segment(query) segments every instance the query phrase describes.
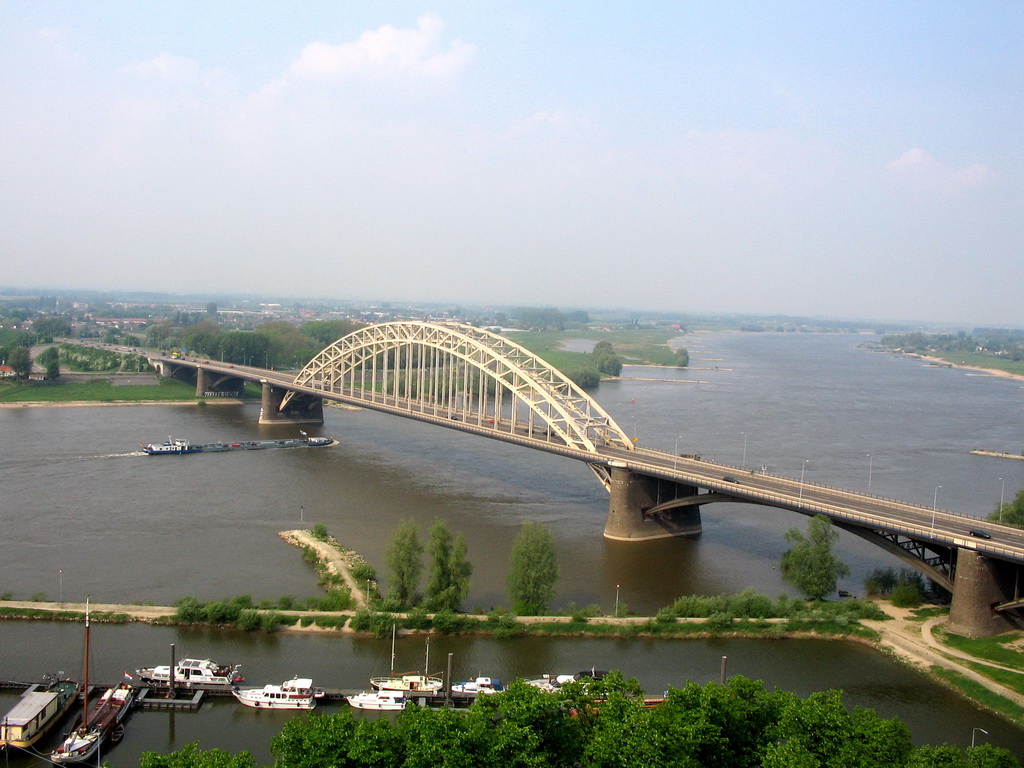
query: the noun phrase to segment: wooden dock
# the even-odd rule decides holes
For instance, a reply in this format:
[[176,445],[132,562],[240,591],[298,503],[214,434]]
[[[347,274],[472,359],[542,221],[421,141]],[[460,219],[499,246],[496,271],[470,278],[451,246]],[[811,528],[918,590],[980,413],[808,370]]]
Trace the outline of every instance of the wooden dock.
[[181,697],[177,695],[173,698],[168,698],[165,693],[148,688],[142,688],[140,693],[136,699],[136,705],[140,708],[146,710],[169,710],[194,711],[199,709],[207,692],[202,690],[193,691],[191,697]]

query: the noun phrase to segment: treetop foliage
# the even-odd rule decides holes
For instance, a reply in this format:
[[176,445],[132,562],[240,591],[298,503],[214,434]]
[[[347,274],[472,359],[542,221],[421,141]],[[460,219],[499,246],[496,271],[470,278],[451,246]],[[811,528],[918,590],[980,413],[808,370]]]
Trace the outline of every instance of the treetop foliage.
[[781,565],[783,578],[808,598],[821,600],[835,592],[839,577],[849,576],[849,568],[837,559],[833,551],[833,546],[838,536],[827,516],[817,515],[809,520],[806,538],[798,529],[790,529],[784,537],[793,547],[782,555]]
[[[845,707],[840,691],[819,692],[805,698],[781,690],[767,691],[763,683],[735,675],[725,685],[692,683],[668,691],[662,703],[648,707],[636,682],[613,672],[600,680],[568,683],[559,692],[546,692],[518,680],[503,693],[479,698],[467,711],[424,709],[411,704],[397,719],[358,720],[348,711],[290,719],[270,744],[276,768],[354,768],[362,766],[548,768],[566,766],[672,768],[791,768],[795,766],[821,768],[1010,768],[1020,765],[1008,751],[983,744],[965,751],[951,746],[913,747],[908,728],[898,719],[883,719],[870,709]],[[231,757],[216,749],[204,754],[193,745],[165,757],[146,752],[140,764],[144,768],[253,768],[248,752]]]

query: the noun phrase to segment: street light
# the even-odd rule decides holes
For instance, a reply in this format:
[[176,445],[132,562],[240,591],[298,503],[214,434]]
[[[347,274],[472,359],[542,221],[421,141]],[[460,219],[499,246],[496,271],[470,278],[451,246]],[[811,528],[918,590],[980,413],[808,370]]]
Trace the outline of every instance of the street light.
[[801,475],[799,493],[798,497],[801,504],[802,502],[802,497],[804,482],[804,472],[809,461],[810,460],[805,459],[801,467]]
[[868,493],[871,494],[872,482],[872,478],[873,458],[870,453],[866,455],[869,459],[868,487]]
[[936,486],[933,497],[933,511],[931,527],[931,535],[934,536],[935,520],[936,516],[937,502],[937,496],[938,490],[943,487],[940,485]]
[[1004,478],[999,478],[1001,485],[1000,503],[999,508],[998,520],[1001,524],[1002,520],[1002,515],[1004,500],[1005,482]]
[[975,746],[975,740],[976,732],[980,731],[986,735],[989,735],[988,731],[982,728],[978,727],[974,727],[972,730],[972,737],[971,744],[972,750]]
[[747,446],[747,436],[745,432],[740,432],[743,437],[743,455],[741,465],[741,469],[745,469],[746,458]]
[[620,585],[617,583],[616,587],[615,608],[614,615],[617,619],[618,616],[619,604],[619,593]]
[[677,435],[675,440],[674,457],[674,461],[673,468],[675,471],[678,467],[679,444],[679,440],[683,435]]

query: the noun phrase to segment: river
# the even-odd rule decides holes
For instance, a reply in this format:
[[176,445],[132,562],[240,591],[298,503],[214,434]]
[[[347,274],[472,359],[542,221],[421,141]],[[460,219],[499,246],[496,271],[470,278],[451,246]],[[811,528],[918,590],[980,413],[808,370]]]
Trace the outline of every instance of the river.
[[[53,599],[168,603],[188,594],[207,600],[249,593],[257,600],[317,594],[313,572],[276,532],[321,522],[342,542],[360,552],[384,575],[384,553],[391,530],[404,516],[415,519],[423,532],[437,516],[466,537],[474,572],[467,609],[486,609],[506,603],[504,584],[510,545],[522,521],[541,521],[553,531],[562,567],[556,607],[596,604],[610,613],[617,595],[634,613],[651,613],[681,594],[737,591],[751,585],[770,595],[792,592],[777,573],[786,529],[806,526],[806,518],[784,511],[733,503],[703,508],[704,534],[697,539],[628,544],[601,538],[609,499],[587,469],[578,462],[368,411],[327,409],[322,433],[339,439],[337,447],[146,458],[135,447],[172,435],[198,441],[258,439],[294,435],[294,427],[259,427],[257,405],[157,406],[1,409],[0,590],[24,599],[42,593]],[[984,516],[1024,485],[1024,462],[972,456],[972,447],[1020,452],[1024,389],[1014,380],[937,367],[864,349],[864,335],[707,333],[687,335],[691,369],[624,368],[623,375],[662,381],[625,380],[601,384],[595,396],[623,428],[651,447],[697,454],[743,468],[759,467],[819,482]],[[437,638],[435,653],[453,652],[461,677],[488,674],[501,677],[589,668],[619,668],[656,692],[671,684],[717,679],[720,656],[729,656],[729,670],[803,693],[841,686],[850,702],[905,719],[918,743],[969,743],[972,727],[985,728],[992,743],[1021,750],[1022,733],[882,656],[853,643]],[[165,661],[169,642],[182,654],[242,663],[252,683],[277,682],[297,674],[331,687],[356,687],[388,666],[388,642],[312,635],[260,635],[133,626],[96,628],[95,664],[115,679],[126,669]],[[191,715],[136,712],[124,741],[107,756],[113,766],[131,765],[142,749],[171,750],[199,737],[204,747],[247,748],[268,761],[267,744],[281,717],[244,710],[225,700]],[[35,678],[59,668],[78,674],[81,625],[2,622],[0,678]],[[873,568],[899,565],[880,550],[843,532],[837,550],[853,573],[839,586],[856,594]],[[406,667],[421,667],[419,641],[405,640]]]

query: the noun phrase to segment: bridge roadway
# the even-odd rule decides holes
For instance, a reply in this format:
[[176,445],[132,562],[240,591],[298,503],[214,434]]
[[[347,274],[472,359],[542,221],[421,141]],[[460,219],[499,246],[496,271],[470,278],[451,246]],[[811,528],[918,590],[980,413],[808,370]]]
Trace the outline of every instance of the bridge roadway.
[[[222,374],[330,400],[373,409],[577,459],[604,468],[622,466],[631,471],[707,490],[692,500],[701,504],[719,501],[752,503],[786,509],[811,516],[823,513],[837,523],[903,537],[948,548],[971,549],[984,556],[1024,565],[1024,531],[947,511],[768,474],[638,446],[633,449],[610,445],[598,445],[597,454],[528,435],[528,427],[501,420],[496,424],[474,412],[444,410],[438,413],[423,412],[420,401],[377,395],[377,400],[364,399],[363,392],[335,393],[296,384],[292,373],[189,357],[183,358],[149,354],[150,360],[203,369],[211,373]],[[989,533],[988,539],[970,534],[973,529]]]

